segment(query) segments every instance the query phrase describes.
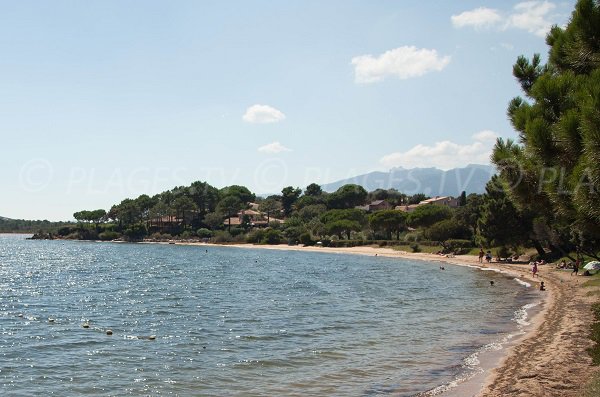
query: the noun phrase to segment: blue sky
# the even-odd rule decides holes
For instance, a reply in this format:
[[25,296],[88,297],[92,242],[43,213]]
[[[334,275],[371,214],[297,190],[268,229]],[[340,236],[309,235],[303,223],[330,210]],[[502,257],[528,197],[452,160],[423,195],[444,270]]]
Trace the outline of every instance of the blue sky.
[[81,209],[109,208],[123,199],[204,180],[217,187],[241,183],[257,193],[273,193],[288,185],[303,187],[312,182],[324,183],[375,170],[387,170],[395,166],[452,168],[473,163],[487,163],[495,137],[516,137],[505,115],[508,101],[521,93],[510,72],[518,55],[548,54],[544,35],[552,24],[566,24],[576,1],[300,1],[138,1],[0,1],[0,178],[3,186],[0,198],[0,215],[15,218],[65,220]]

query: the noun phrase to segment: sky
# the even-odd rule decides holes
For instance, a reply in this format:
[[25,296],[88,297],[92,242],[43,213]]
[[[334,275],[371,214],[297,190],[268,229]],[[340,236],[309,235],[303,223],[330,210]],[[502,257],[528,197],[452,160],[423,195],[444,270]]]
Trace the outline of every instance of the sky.
[[372,171],[385,171],[395,167],[434,167],[445,169],[487,163],[496,137],[517,138],[505,114],[510,99],[521,94],[511,70],[518,56],[540,53],[545,61],[548,50],[544,37],[553,24],[563,26],[569,19],[576,1],[392,0],[214,1],[0,1],[0,216],[22,219],[70,220],[76,210],[108,208],[124,199],[159,192],[200,180],[219,188],[234,184],[244,185],[257,193],[275,193],[289,185],[303,188],[312,182],[326,183]]

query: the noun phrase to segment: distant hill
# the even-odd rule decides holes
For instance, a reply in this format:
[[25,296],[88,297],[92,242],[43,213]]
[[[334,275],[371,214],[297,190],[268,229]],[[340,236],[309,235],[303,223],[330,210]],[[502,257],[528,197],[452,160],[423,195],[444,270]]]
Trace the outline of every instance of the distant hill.
[[39,231],[47,231],[56,229],[63,226],[73,224],[70,222],[51,222],[47,220],[34,220],[12,219],[0,216],[0,233],[35,233]]
[[403,193],[410,195],[418,193],[423,193],[429,196],[459,196],[463,190],[468,194],[473,193],[484,193],[486,184],[495,173],[494,167],[487,165],[480,165],[470,164],[463,168],[457,168],[446,171],[435,168],[415,168],[411,169],[395,168],[387,172],[374,172],[322,185],[322,189],[327,192],[332,192],[346,184],[355,184],[363,186],[369,192],[379,188],[384,189],[394,188]]

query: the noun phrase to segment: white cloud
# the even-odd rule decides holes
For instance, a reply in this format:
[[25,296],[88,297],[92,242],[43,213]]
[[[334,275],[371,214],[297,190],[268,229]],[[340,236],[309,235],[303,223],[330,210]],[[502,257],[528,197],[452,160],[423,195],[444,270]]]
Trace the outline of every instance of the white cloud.
[[271,143],[270,143],[260,147],[257,150],[260,152],[266,153],[273,154],[289,151],[291,151],[292,150],[284,146],[280,143],[281,142],[276,141]]
[[242,118],[245,122],[252,123],[275,123],[284,120],[286,116],[279,110],[267,105],[256,104],[249,107],[246,111]]
[[474,141],[470,144],[463,145],[448,141],[437,142],[431,146],[419,144],[405,152],[395,152],[382,157],[380,163],[389,168],[401,166],[405,168],[426,167],[436,167],[442,169],[449,169],[457,167],[462,167],[468,164],[489,164],[491,152],[497,136],[493,131],[485,130],[472,135]]
[[544,38],[550,29],[553,23],[550,19],[558,17],[555,15],[550,15],[551,11],[557,7],[554,3],[544,0],[532,0],[518,3],[514,7],[512,12],[502,13],[493,9],[482,7],[451,16],[451,20],[454,27],[458,28],[471,27],[478,29],[486,27],[496,27],[500,30],[505,30],[511,28],[521,29]]
[[543,38],[548,33],[553,23],[547,19],[549,15],[548,14],[556,7],[553,3],[546,1],[525,1],[514,6],[515,13],[508,18],[507,27],[513,27],[526,30]]
[[494,132],[490,130],[483,130],[479,132],[472,135],[472,137],[475,141],[480,142],[495,142],[498,137],[498,135]]
[[452,24],[456,27],[460,28],[468,26],[471,26],[477,29],[493,26],[502,21],[502,17],[497,10],[483,7],[481,7],[470,11],[466,11],[456,15],[452,15],[451,18]]
[[355,67],[355,81],[358,83],[370,83],[382,81],[389,76],[394,76],[401,79],[406,79],[421,76],[432,71],[440,71],[446,67],[450,61],[450,56],[439,56],[436,50],[432,49],[419,49],[413,46],[405,46],[387,51],[379,56],[375,57],[371,55],[363,55],[352,58],[351,64]]

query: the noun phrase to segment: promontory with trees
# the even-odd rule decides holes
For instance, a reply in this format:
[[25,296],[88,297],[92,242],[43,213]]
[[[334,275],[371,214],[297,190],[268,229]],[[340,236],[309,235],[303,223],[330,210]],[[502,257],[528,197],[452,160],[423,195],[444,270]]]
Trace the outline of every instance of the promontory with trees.
[[74,214],[79,224],[60,228],[54,232],[62,238],[139,241],[143,240],[197,239],[219,243],[238,242],[265,244],[289,243],[345,246],[369,244],[402,246],[406,249],[462,253],[480,247],[492,249],[497,256],[505,258],[530,248],[542,258],[551,259],[579,255],[598,259],[600,243],[600,5],[594,0],[579,0],[567,27],[553,27],[546,40],[550,48],[546,64],[537,53],[529,59],[521,55],[512,70],[523,91],[523,96],[514,99],[509,103],[507,114],[518,135],[517,141],[498,139],[491,158],[499,173],[488,182],[485,194],[464,194],[456,199],[428,198],[423,195],[408,196],[393,189],[368,192],[359,185],[346,185],[331,193],[324,193],[318,184],[310,184],[304,190],[288,185],[280,194],[261,199],[244,186],[229,186],[219,190],[205,182],[196,182],[152,196],[142,195],[133,199],[125,199],[108,210],[81,211]]

